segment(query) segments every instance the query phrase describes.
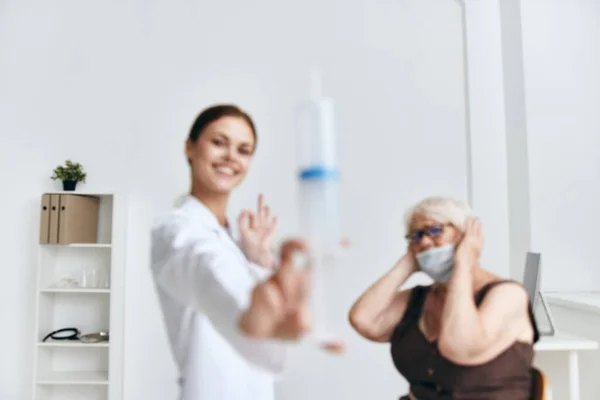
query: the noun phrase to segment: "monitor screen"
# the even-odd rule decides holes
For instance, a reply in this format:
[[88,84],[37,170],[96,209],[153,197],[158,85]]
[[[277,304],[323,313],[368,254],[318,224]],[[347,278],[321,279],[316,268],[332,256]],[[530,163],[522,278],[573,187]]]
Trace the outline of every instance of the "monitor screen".
[[527,291],[531,301],[534,305],[536,298],[536,296],[539,291],[540,279],[540,265],[541,257],[540,253],[528,252],[526,256],[526,261],[524,273],[523,284]]

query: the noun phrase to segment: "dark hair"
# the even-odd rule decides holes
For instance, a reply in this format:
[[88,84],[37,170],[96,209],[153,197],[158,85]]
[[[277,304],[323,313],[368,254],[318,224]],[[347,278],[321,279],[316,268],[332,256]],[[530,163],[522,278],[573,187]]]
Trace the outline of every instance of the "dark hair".
[[252,118],[245,112],[238,107],[231,104],[217,104],[205,109],[198,115],[191,128],[189,135],[189,140],[192,142],[196,142],[198,138],[202,133],[206,126],[219,119],[225,117],[238,117],[243,119],[247,122],[251,129],[256,143],[257,139],[257,133]]

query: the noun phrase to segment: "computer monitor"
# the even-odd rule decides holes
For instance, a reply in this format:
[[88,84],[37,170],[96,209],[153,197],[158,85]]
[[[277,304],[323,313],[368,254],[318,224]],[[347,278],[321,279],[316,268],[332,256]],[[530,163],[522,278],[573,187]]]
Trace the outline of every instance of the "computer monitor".
[[523,285],[527,291],[534,311],[538,300],[541,302],[549,324],[549,331],[544,331],[540,329],[540,335],[545,336],[553,336],[555,333],[555,325],[548,306],[540,290],[541,262],[541,253],[527,252],[523,281]]
[[535,305],[536,297],[539,293],[540,277],[540,265],[541,255],[538,253],[528,252],[526,256],[526,260],[523,280],[523,284],[527,291],[531,302]]

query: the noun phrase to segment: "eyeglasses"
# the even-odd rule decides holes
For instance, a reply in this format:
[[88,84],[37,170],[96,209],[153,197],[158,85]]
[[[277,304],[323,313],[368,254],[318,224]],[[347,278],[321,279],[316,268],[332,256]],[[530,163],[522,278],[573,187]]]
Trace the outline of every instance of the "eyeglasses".
[[424,236],[428,236],[432,238],[436,238],[440,237],[443,232],[445,224],[439,224],[441,225],[436,225],[425,227],[424,229],[411,231],[405,237],[411,244],[415,244],[419,243]]

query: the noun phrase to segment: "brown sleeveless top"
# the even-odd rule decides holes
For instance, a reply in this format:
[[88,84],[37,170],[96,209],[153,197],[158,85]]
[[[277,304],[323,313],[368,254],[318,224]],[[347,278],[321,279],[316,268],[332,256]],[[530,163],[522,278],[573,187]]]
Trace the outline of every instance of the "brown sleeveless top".
[[[508,400],[527,400],[531,399],[532,365],[534,352],[532,344],[517,341],[493,360],[477,366],[463,366],[455,364],[440,355],[437,349],[437,342],[428,342],[418,326],[418,322],[426,296],[431,286],[416,286],[412,292],[405,314],[393,333],[390,341],[392,359],[397,369],[409,383],[411,393],[419,400]],[[485,286],[475,294],[475,302],[478,307],[487,293],[496,285],[507,281],[496,281]],[[529,315],[534,331],[534,343],[538,341],[539,334],[530,304]]]

